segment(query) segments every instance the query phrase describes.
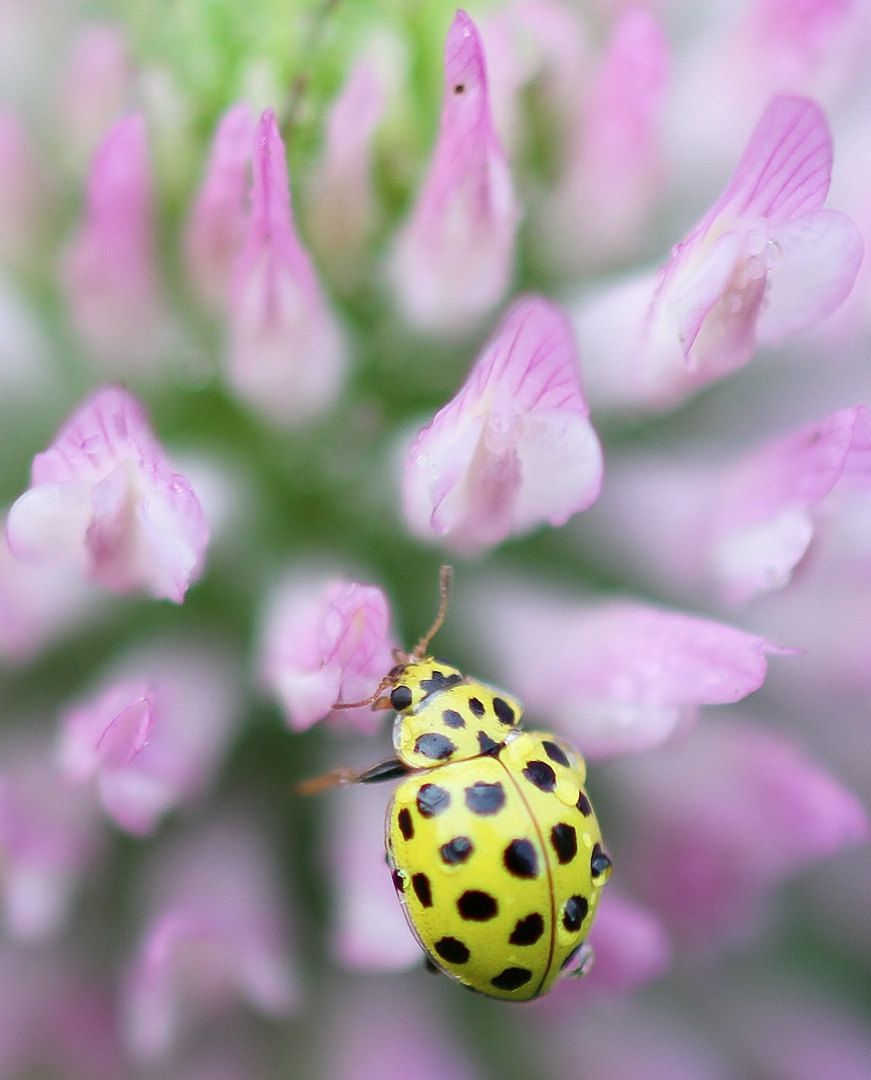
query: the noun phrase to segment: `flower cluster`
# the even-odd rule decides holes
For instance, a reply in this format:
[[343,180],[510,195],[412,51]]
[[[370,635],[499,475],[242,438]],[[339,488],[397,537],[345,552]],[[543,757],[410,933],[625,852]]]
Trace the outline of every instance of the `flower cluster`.
[[[865,250],[871,242],[871,16],[860,0],[738,0],[722,5],[495,0],[467,13],[439,0],[414,9],[330,0],[156,2],[147,14],[125,0],[109,0],[112,22],[89,22],[57,0],[0,3],[0,473],[5,493],[0,558],[0,1080],[264,1080],[296,1071],[328,1078],[651,1077],[837,1079],[871,1075],[871,1013],[861,993],[871,970],[868,699],[871,692],[871,282]],[[522,700],[528,726],[554,732],[582,752],[615,873],[590,936],[594,967],[523,1009],[475,997],[425,971],[384,862],[384,784],[303,797],[293,784],[345,766],[344,778],[392,755],[375,701],[398,654],[433,620],[438,563],[456,559],[454,592],[435,652]]]

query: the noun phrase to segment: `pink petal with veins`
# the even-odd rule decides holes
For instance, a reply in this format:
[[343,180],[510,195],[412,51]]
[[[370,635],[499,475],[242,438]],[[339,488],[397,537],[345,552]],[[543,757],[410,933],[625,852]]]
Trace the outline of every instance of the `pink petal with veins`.
[[261,649],[261,670],[264,684],[283,706],[289,727],[301,731],[324,718],[341,719],[371,734],[380,723],[380,716],[368,707],[333,712],[334,703],[360,701],[370,696],[393,665],[389,605],[385,593],[376,586],[299,576],[292,578],[281,587],[267,617]]
[[411,216],[398,238],[392,265],[392,278],[401,305],[411,322],[422,329],[453,335],[465,333],[502,298],[513,276],[515,234],[520,215],[513,193],[508,163],[494,127],[489,102],[484,52],[476,26],[464,11],[458,11],[449,31],[445,49],[445,84],[440,127],[434,154]]
[[578,360],[569,323],[557,306],[537,296],[517,300],[489,341],[458,394],[420,434],[406,457],[403,491],[405,519],[415,533],[429,539],[443,538],[456,550],[468,553],[498,543],[508,536],[522,534],[547,521],[556,527],[595,501],[601,487],[602,459],[600,444],[591,425],[580,381]]
[[510,683],[528,709],[565,733],[586,756],[600,758],[655,747],[694,721],[700,705],[736,702],[760,687],[766,677],[768,655],[789,655],[792,651],[722,623],[626,601],[598,604],[574,602],[516,587],[481,590],[475,598],[471,621],[506,683]]
[[59,432],[50,448],[33,459],[31,487],[12,505],[7,521],[7,535],[12,553],[25,559],[75,566],[112,591],[126,593],[140,590],[181,603],[189,585],[200,575],[210,533],[196,496],[185,477],[175,472],[151,430],[141,404],[123,388],[110,386],[96,392],[80,406]]
[[228,378],[239,395],[279,425],[292,426],[320,415],[332,405],[340,390],[346,362],[346,347],[343,334],[327,304],[310,259],[294,230],[284,147],[273,112],[265,110],[257,128],[254,154],[250,229],[232,273]]
[[582,304],[576,322],[593,390],[603,403],[626,407],[666,408],[676,404],[693,391],[747,364],[760,344],[809,327],[833,311],[848,295],[862,260],[862,238],[856,226],[841,213],[820,210],[828,190],[832,160],[831,137],[825,115],[811,100],[794,97],[776,97],[763,115],[726,191],[684,241],[676,245],[648,300],[648,280],[641,278],[635,292],[619,285]]

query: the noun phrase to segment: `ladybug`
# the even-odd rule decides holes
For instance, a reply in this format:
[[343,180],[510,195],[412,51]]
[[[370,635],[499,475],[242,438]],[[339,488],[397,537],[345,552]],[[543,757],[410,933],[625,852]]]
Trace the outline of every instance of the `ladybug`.
[[441,605],[432,627],[410,654],[402,654],[374,694],[363,702],[337,704],[337,709],[370,705],[373,709],[394,709],[393,742],[397,757],[356,775],[341,769],[300,786],[306,794],[343,782],[366,783],[401,778],[386,813],[386,851],[394,886],[411,929],[431,965],[471,989],[503,1000],[526,1001],[548,992],[563,973],[585,974],[593,958],[586,941],[604,886],[611,874],[611,860],[603,847],[599,825],[584,786],[586,762],[572,747],[549,733],[521,731],[522,708],[516,699],[469,677],[450,664],[426,654],[446,614],[451,568],[441,567]]

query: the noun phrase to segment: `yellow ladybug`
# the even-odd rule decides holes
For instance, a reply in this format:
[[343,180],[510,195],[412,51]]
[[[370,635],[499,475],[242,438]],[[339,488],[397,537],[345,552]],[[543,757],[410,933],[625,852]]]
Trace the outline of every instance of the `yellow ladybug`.
[[410,655],[402,655],[369,700],[352,704],[395,709],[393,740],[397,757],[355,776],[342,769],[301,786],[307,794],[336,783],[368,783],[401,777],[386,814],[386,846],[393,882],[410,927],[431,963],[470,989],[505,1000],[526,1001],[548,992],[563,973],[584,974],[592,955],[585,943],[612,863],[602,845],[599,825],[584,787],[586,768],[582,756],[551,734],[520,730],[521,707],[514,698],[463,675],[458,669],[426,653],[446,614],[451,568],[441,568],[441,602],[435,622]]

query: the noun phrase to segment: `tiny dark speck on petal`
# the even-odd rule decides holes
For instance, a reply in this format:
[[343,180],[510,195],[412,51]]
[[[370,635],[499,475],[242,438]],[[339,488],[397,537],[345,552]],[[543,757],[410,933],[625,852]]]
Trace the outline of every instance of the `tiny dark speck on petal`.
[[465,85],[462,83],[457,83],[454,87],[454,93],[458,95],[463,93],[465,90]]

